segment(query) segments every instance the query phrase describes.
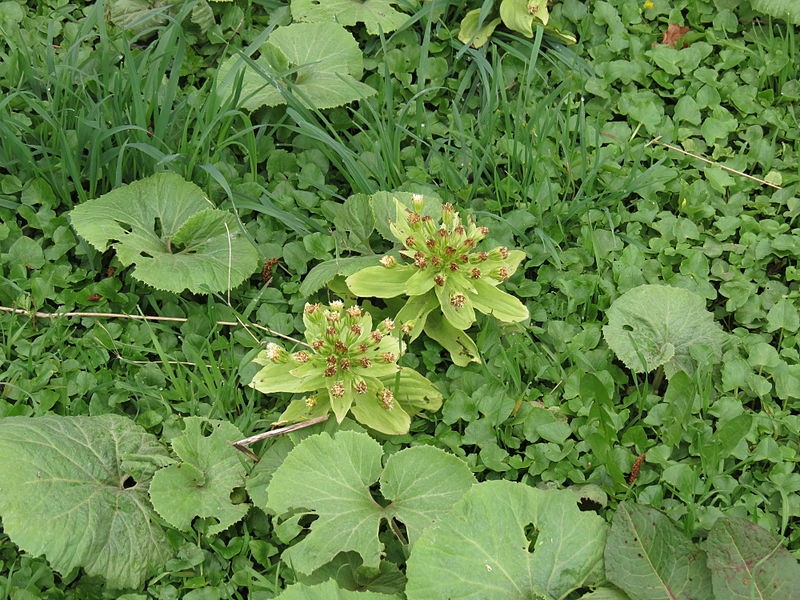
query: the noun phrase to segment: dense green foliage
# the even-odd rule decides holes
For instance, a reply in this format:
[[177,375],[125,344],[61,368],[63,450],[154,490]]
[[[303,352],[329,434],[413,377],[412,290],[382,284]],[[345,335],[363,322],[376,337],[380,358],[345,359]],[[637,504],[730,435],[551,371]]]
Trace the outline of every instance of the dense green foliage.
[[[571,515],[563,488],[580,500],[588,526],[609,531],[605,571],[599,566],[601,541],[586,550],[585,579],[560,580],[551,597],[625,598],[635,598],[657,579],[684,590],[691,564],[694,594],[745,598],[762,589],[789,599],[800,553],[800,354],[798,184],[800,74],[796,27],[778,2],[727,0],[561,0],[550,5],[548,28],[578,39],[573,46],[533,25],[530,38],[498,27],[479,49],[457,39],[466,12],[492,3],[329,0],[345,19],[336,30],[356,42],[339,64],[342,94],[335,98],[315,96],[327,63],[297,45],[286,31],[320,31],[305,1],[110,0],[85,1],[0,2],[0,305],[16,310],[0,312],[0,423],[4,464],[0,464],[0,589],[11,598],[114,598],[128,585],[126,598],[332,598],[331,576],[341,588],[422,598],[446,592],[426,587],[437,577],[437,539],[456,540],[479,515],[529,547],[504,549],[515,568],[559,556],[542,550],[546,502]],[[253,447],[264,458],[254,466],[227,445],[233,438],[266,430],[298,399],[283,391],[260,392],[249,385],[262,366],[253,361],[270,341],[299,352],[305,303],[358,302],[376,323],[395,318],[412,295],[359,293],[346,280],[386,255],[403,262],[390,224],[414,193],[439,207],[449,204],[487,230],[483,245],[524,251],[497,292],[520,299],[527,318],[493,318],[479,310],[461,332],[480,358],[456,363],[433,334],[409,338],[397,364],[434,384],[443,398],[441,410],[417,412],[404,435],[348,433],[348,452],[314,433],[359,428],[349,420],[330,422]],[[221,296],[195,293],[228,288],[225,268],[197,288],[173,278],[174,293],[139,281],[123,256],[81,239],[69,220],[70,211],[164,171],[196,184],[212,206],[234,216],[195,223],[216,232],[222,223],[257,251],[264,268]],[[6,491],[23,480],[32,487],[66,448],[85,460],[86,488],[49,488],[54,497],[86,504],[97,523],[113,522],[120,502],[140,506],[155,545],[129,538],[136,573],[119,571],[126,538],[112,535],[66,544],[31,533],[31,514],[73,536],[82,522],[57,521],[48,504],[24,503],[28,487]],[[350,490],[374,528],[334,558],[303,552],[336,526],[337,507],[291,497],[292,475],[307,485],[324,474],[301,472],[304,438],[318,444],[319,465],[350,470],[329,482]],[[409,455],[429,466],[432,480],[452,478],[449,519],[428,527],[391,503],[413,488]],[[663,572],[621,555],[627,540],[676,548]],[[764,558],[779,542],[786,550],[744,583],[725,574]],[[482,528],[470,538],[484,549],[496,542]],[[168,318],[172,321],[90,316],[85,312]],[[478,482],[467,490],[453,454]],[[666,284],[681,291],[671,299],[651,292]],[[485,495],[502,497],[487,516]],[[223,265],[235,264],[226,240]]]

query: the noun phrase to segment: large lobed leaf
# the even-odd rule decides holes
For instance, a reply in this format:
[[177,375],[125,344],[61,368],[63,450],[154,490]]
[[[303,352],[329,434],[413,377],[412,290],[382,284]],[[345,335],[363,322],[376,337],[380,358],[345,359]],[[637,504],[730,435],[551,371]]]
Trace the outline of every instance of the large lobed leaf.
[[391,7],[398,4],[398,0],[292,0],[291,5],[292,16],[295,20],[313,22],[336,22],[344,26],[350,26],[363,21],[368,33],[372,35],[394,31],[404,24],[409,17]]
[[122,265],[135,265],[132,275],[153,287],[173,292],[180,292],[186,289],[196,293],[206,293],[227,290],[239,284],[256,270],[258,259],[258,252],[240,233],[234,215],[225,211],[214,209],[200,188],[174,173],[161,173],[129,184],[78,206],[69,213],[75,231],[101,252],[113,246]]
[[239,56],[232,56],[221,65],[218,74],[218,94],[225,99],[234,94],[234,87],[241,75],[240,106],[253,111],[263,106],[274,106],[286,103],[285,93],[296,93],[302,103],[315,108],[332,108],[375,94],[375,89],[359,81],[363,68],[362,54],[357,42],[349,32],[334,22],[320,23],[296,23],[276,29],[260,49],[260,56],[254,64]]
[[[249,504],[232,504],[231,495],[234,488],[244,486],[245,469],[240,460],[241,454],[229,443],[243,437],[242,433],[230,423],[197,417],[186,417],[184,433],[172,440],[172,447],[181,462],[166,467],[155,473],[150,488],[150,495],[154,508],[171,525],[182,530],[190,530],[194,517],[213,518],[218,522],[207,529],[210,534],[218,533],[241,519],[249,508]],[[203,428],[207,424],[212,430],[209,435],[204,435]]]
[[711,587],[711,577],[706,564],[705,556],[675,525],[666,515],[652,508],[624,501],[619,506],[614,516],[605,551],[605,560],[608,580],[628,594],[632,600],[669,600],[675,598],[691,598],[695,600],[709,600],[713,598]]
[[711,314],[706,310],[704,298],[687,290],[664,285],[641,285],[624,293],[612,303],[608,310],[608,325],[603,327],[603,334],[609,346],[623,363],[634,372],[645,373],[663,365],[666,376],[670,377],[681,370],[691,375],[694,371],[695,363],[691,353],[692,348],[703,346],[708,354],[708,360],[718,360],[721,355],[721,346],[726,336]]
[[753,9],[796,25],[800,25],[800,3],[796,0],[752,0],[752,5]]
[[138,587],[156,567],[163,564],[171,555],[170,547],[160,526],[156,523],[147,495],[150,476],[155,468],[169,459],[167,452],[154,438],[125,417],[104,415],[91,417],[10,417],[0,421],[0,513],[5,531],[20,548],[34,555],[44,554],[54,569],[65,574],[77,567],[83,567],[87,574],[103,576],[111,587]]
[[[366,567],[378,567],[382,550],[378,535],[381,520],[394,518],[405,523],[412,545],[424,528],[445,513],[475,481],[468,467],[456,457],[431,447],[412,447],[390,455],[383,470],[381,464],[383,452],[380,444],[365,434],[349,431],[339,431],[333,437],[325,433],[308,437],[292,450],[273,475],[268,488],[268,509],[280,515],[302,511],[317,515],[307,536],[284,552],[284,559],[301,573],[308,574],[330,561],[340,552],[353,551],[359,553]],[[380,478],[381,492],[390,503],[384,507],[374,500],[369,488]]]
[[[578,510],[576,495],[568,491],[535,489],[524,485],[505,481],[490,481],[473,486],[443,518],[423,532],[408,561],[406,594],[409,600],[426,600],[432,598],[484,599],[488,598],[523,599],[537,598],[560,599],[579,588],[602,581],[603,550],[606,534],[606,524],[598,515]],[[531,522],[536,529],[536,540],[531,554],[526,529]]]

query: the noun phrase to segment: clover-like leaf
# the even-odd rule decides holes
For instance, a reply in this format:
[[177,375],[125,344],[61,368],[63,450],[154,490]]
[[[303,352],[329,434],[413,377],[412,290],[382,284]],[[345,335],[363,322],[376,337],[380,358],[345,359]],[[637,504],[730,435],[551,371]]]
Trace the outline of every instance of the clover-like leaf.
[[318,23],[296,23],[275,29],[260,50],[260,57],[255,60],[255,66],[240,56],[232,56],[221,65],[218,74],[218,93],[223,99],[233,95],[235,83],[243,73],[240,105],[245,109],[254,110],[262,106],[275,106],[286,103],[285,94],[294,92],[303,104],[316,108],[332,108],[365,98],[375,93],[374,89],[359,81],[363,68],[362,52],[353,36],[341,26],[333,22]]
[[[597,514],[579,511],[576,495],[568,491],[539,489],[506,481],[490,481],[473,486],[455,505],[452,511],[424,531],[415,545],[408,561],[406,594],[409,600],[425,600],[433,598],[483,599],[487,598],[522,599],[536,598],[562,599],[575,589],[602,582],[603,552],[607,526]],[[535,543],[527,538],[526,529],[530,523],[535,527]]]
[[[207,528],[210,534],[218,533],[241,519],[249,508],[249,504],[232,504],[231,493],[236,487],[243,486],[246,470],[241,462],[239,453],[228,443],[243,437],[240,431],[231,423],[196,417],[186,417],[184,432],[172,441],[172,448],[182,462],[165,467],[156,472],[150,486],[150,496],[154,507],[161,517],[178,529],[186,531],[191,529],[192,520],[196,517],[217,519],[218,523]],[[212,429],[210,435],[204,435],[203,429],[206,425]]]
[[[353,551],[359,553],[366,567],[378,567],[382,550],[378,535],[382,520],[396,519],[405,523],[412,545],[424,528],[445,513],[475,481],[468,467],[456,457],[429,446],[412,447],[390,455],[383,470],[381,464],[383,452],[380,445],[366,434],[342,430],[333,436],[323,433],[309,437],[292,450],[273,475],[268,488],[268,509],[278,514],[296,513],[303,510],[318,517],[312,524],[308,535],[284,553],[284,559],[301,573],[308,574],[330,561],[340,552]],[[374,500],[369,488],[380,478],[381,494],[390,502],[385,507]]]
[[[147,495],[149,479],[147,463],[156,465],[170,459],[166,449],[131,420],[120,416],[71,417],[53,416],[7,418],[0,421],[0,510],[4,530],[15,544],[34,556],[44,554],[54,569],[65,575],[77,567],[83,567],[87,574],[103,576],[111,587],[138,587],[155,568],[171,557],[171,550],[163,531],[157,523]],[[133,455],[136,469],[127,469],[126,458]]]
[[101,252],[114,247],[121,263],[126,266],[134,264],[133,276],[153,287],[177,293],[187,289],[198,294],[232,289],[255,271],[258,263],[258,251],[241,235],[234,215],[213,207],[200,188],[174,173],[161,173],[132,183],[77,206],[69,214],[76,232]]
[[740,517],[722,517],[716,521],[709,534],[704,546],[708,555],[708,565],[711,572],[715,599],[748,600],[752,598],[770,598],[774,600],[790,600],[800,591],[800,564],[768,531]]
[[691,598],[695,600],[712,600],[711,576],[706,564],[704,553],[683,534],[667,516],[652,508],[624,501],[619,506],[614,516],[605,551],[606,572],[609,581],[624,591],[634,600],[659,600],[673,598]]
[[647,285],[637,286],[623,294],[612,303],[608,310],[608,325],[603,327],[604,338],[619,359],[630,369],[636,372],[645,373],[663,365],[666,376],[670,377],[680,370],[692,375],[695,368],[695,361],[691,354],[692,347],[706,347],[709,361],[720,360],[721,346],[726,337],[719,325],[715,322],[712,314],[706,310],[704,298],[687,290],[664,285]]
[[291,10],[293,18],[298,21],[317,22],[335,22],[347,27],[363,21],[368,34],[375,35],[394,31],[404,24],[409,16],[396,10],[391,5],[398,5],[398,0],[291,0]]

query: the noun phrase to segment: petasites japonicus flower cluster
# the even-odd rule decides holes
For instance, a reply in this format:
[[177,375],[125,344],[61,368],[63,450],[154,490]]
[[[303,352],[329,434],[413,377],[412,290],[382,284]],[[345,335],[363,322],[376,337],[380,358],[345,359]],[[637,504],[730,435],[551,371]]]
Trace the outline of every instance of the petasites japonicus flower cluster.
[[414,339],[424,330],[427,335],[438,341],[449,351],[454,362],[463,366],[471,361],[479,361],[477,347],[465,332],[476,320],[476,311],[491,315],[504,322],[519,322],[528,318],[529,312],[521,301],[496,287],[513,275],[525,257],[524,252],[500,246],[488,251],[479,250],[478,245],[489,233],[488,228],[479,226],[469,217],[464,225],[451,204],[443,204],[441,222],[436,222],[428,215],[423,215],[424,203],[422,196],[414,195],[411,210],[396,200],[396,221],[390,225],[393,235],[403,246],[399,253],[412,262],[400,264],[390,255],[383,256],[379,266],[368,267],[348,277],[345,283],[356,296],[386,298],[405,295],[410,297],[395,319],[399,322],[410,325],[410,339]]
[[279,422],[296,422],[333,412],[340,423],[349,412],[360,422],[376,430],[389,434],[408,433],[412,416],[422,410],[437,411],[442,405],[442,396],[429,380],[411,369],[398,366],[397,361],[404,348],[393,321],[389,319],[381,321],[374,329],[371,315],[357,306],[345,307],[340,300],[325,306],[318,304],[306,304],[303,316],[307,348],[292,352],[272,342],[256,357],[255,362],[264,366],[254,377],[249,385],[264,393],[287,392],[307,394],[304,398],[292,401]]

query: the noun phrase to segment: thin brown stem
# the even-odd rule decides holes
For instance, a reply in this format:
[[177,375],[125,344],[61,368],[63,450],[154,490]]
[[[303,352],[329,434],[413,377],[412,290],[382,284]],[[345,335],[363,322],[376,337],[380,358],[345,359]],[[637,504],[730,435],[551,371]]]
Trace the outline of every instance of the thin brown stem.
[[[67,317],[65,318],[112,318],[151,321],[176,322],[182,323],[188,321],[188,318],[141,315],[131,315],[119,313],[87,312],[75,312],[51,313],[0,306],[0,312],[4,312],[32,317],[51,319]],[[273,336],[282,338],[297,344],[305,346],[309,346],[307,343],[257,324],[251,324],[247,325],[242,322],[216,321],[216,325],[229,326],[240,326],[246,329],[253,328],[263,331]]]
[[329,417],[328,413],[302,422],[289,425],[251,436],[231,443],[236,449],[242,452],[256,462],[260,460],[247,446],[269,438],[274,437],[311,426],[326,421]]

